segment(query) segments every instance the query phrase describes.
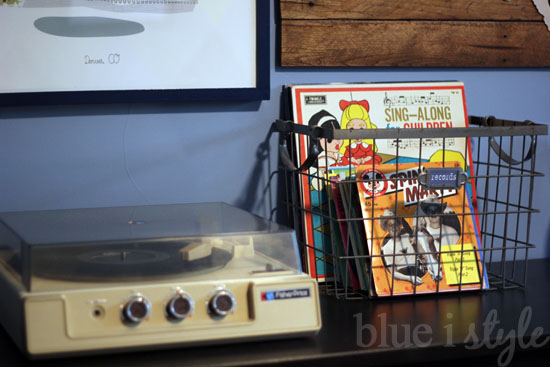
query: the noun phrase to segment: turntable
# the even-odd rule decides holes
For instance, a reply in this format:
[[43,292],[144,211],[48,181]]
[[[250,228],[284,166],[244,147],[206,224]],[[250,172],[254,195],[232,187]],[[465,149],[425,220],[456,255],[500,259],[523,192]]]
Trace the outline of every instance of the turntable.
[[312,279],[301,271],[295,235],[292,230],[223,203],[209,203],[0,213],[0,290],[3,300],[0,304],[0,321],[20,349],[32,356],[101,352],[139,348],[151,348],[313,335],[321,326],[317,285]]

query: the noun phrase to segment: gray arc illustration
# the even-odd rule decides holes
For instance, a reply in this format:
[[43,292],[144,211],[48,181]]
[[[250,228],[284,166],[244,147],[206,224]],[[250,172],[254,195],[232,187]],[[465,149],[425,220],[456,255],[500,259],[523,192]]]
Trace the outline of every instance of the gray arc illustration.
[[136,22],[118,19],[101,17],[43,17],[36,20],[34,24],[37,29],[47,34],[65,37],[113,37],[133,35],[143,32],[145,29],[143,25]]

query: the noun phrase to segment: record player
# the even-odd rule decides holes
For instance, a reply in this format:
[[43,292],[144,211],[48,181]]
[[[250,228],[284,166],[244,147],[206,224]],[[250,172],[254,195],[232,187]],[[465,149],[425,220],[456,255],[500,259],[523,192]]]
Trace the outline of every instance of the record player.
[[139,349],[312,335],[321,328],[318,291],[315,281],[301,271],[295,235],[292,230],[226,204],[208,203],[204,204],[187,204],[0,213],[0,290],[3,300],[0,304],[0,319],[4,327],[22,351],[32,356],[101,352],[135,348]]

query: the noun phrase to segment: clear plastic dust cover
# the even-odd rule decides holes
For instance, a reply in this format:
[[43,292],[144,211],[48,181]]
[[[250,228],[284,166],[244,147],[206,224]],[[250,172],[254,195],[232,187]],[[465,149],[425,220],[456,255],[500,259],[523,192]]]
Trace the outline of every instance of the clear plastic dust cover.
[[290,229],[229,205],[221,203],[205,203],[60,210],[13,212],[0,213],[0,266],[11,273],[29,291],[46,291],[92,287],[107,283],[175,281],[190,281],[249,278],[301,273],[298,250],[294,232]]

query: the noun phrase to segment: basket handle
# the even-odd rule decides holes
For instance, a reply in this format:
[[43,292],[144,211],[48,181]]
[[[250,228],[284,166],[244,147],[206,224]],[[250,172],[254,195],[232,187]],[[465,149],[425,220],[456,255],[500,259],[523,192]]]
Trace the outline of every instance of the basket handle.
[[[297,168],[290,157],[286,140],[279,145],[279,151],[282,162],[289,170],[297,172],[306,171],[315,163],[322,150],[319,140],[317,139],[310,145],[308,154],[306,159],[301,166]],[[489,140],[492,150],[498,155],[501,160],[511,165],[517,165],[525,162],[532,158],[536,149],[536,136],[531,136],[531,142],[529,150],[521,160],[516,160],[506,153],[502,149],[492,135]],[[522,122],[498,119],[493,116],[480,117],[476,116],[469,116],[469,123],[488,127],[495,126],[518,126],[533,125],[534,122],[527,120]],[[316,128],[308,134],[315,138],[318,138]],[[285,123],[285,121],[276,121],[280,124]]]
[[[525,162],[532,158],[536,149],[536,137],[531,136],[531,142],[529,150],[521,160],[516,160],[502,150],[502,149],[493,137],[489,137],[489,142],[492,149],[499,157],[503,161],[511,165],[517,165]],[[497,126],[519,126],[532,125],[535,123],[528,120],[522,122],[498,119],[493,116],[480,117],[474,116],[469,116],[470,123],[471,123],[488,127]]]
[[279,146],[279,151],[281,160],[286,167],[291,171],[297,172],[306,171],[316,162],[317,158],[321,151],[319,143],[315,142],[314,144],[310,144],[308,155],[306,161],[297,169],[293,162],[288,152],[288,147],[286,141],[283,141]]

